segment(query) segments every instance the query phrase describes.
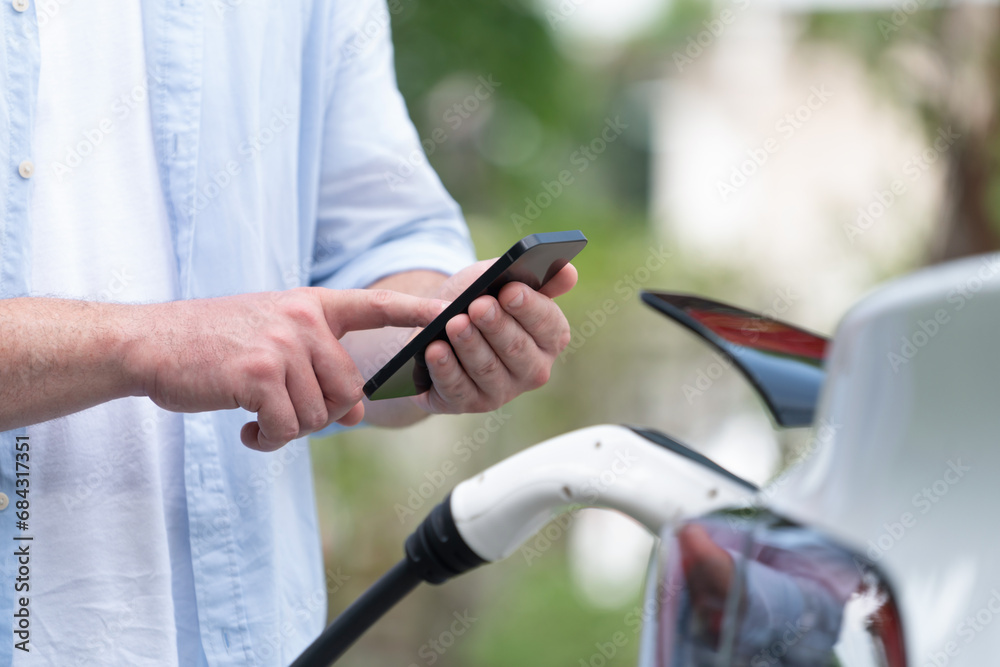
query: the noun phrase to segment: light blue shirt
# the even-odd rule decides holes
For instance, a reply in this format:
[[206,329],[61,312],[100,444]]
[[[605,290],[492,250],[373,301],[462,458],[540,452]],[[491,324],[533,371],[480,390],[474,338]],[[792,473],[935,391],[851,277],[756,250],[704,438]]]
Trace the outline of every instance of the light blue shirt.
[[[144,0],[142,4],[150,106],[158,169],[172,233],[181,298],[197,298],[315,285],[337,288],[364,287],[384,276],[416,268],[452,273],[475,260],[461,212],[427,164],[395,83],[385,0],[204,0]],[[238,438],[247,413],[237,410],[183,416],[184,480],[189,523],[185,534],[172,537],[189,542],[197,608],[177,612],[197,614],[201,650],[180,649],[212,665],[277,665],[289,663],[324,626],[325,583],[307,443],[301,440],[269,456],[246,449]],[[18,172],[31,157],[31,140],[39,73],[38,22],[50,4],[26,0],[26,11],[17,11],[18,2],[0,2],[0,167],[0,299],[30,295],[30,179]],[[8,628],[17,604],[15,538],[26,534],[15,527],[16,443],[23,430],[0,433],[0,489],[12,502],[0,515],[0,617]],[[0,643],[0,664],[10,664],[14,652],[9,633]],[[112,548],[121,535],[94,535]],[[46,535],[34,535],[35,544],[42,548]],[[33,619],[35,623],[58,624],[58,619]]]

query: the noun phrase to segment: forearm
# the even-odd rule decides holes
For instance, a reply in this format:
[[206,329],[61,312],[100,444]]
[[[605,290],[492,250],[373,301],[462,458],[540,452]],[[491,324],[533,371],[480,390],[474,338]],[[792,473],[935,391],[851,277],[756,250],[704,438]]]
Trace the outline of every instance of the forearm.
[[124,361],[134,319],[134,306],[45,298],[16,298],[0,300],[0,431],[21,427],[73,413],[104,402],[132,394],[135,390]]
[[[385,290],[329,290],[318,288],[299,289],[144,305],[126,305],[34,298],[0,300],[0,431],[48,420],[124,396],[148,396],[158,407],[177,412],[200,412],[242,408],[257,415],[257,421],[246,423],[240,435],[245,445],[267,452],[334,422],[353,424],[361,418],[360,397],[363,378],[339,340],[347,331],[399,327],[426,326],[442,310],[442,303]],[[407,279],[412,292],[432,289],[427,275]],[[395,415],[395,420],[420,417]]]
[[[352,357],[366,379],[374,373],[405,344],[415,330],[406,330],[394,328],[354,332],[344,335],[341,341]],[[388,427],[398,427],[410,425],[426,417],[427,413],[417,407],[409,397],[376,401],[365,400],[365,421],[373,425]],[[446,275],[435,271],[417,270],[397,274],[384,278],[368,287],[372,289],[387,289],[423,297],[433,297],[447,279]]]

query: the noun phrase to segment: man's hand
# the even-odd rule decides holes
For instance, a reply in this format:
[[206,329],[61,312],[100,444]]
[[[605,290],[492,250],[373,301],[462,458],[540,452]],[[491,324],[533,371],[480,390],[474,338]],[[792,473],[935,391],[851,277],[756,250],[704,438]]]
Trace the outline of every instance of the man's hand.
[[[454,413],[485,412],[497,409],[522,393],[538,388],[547,382],[555,360],[569,342],[571,334],[567,319],[552,299],[569,291],[577,282],[576,270],[570,263],[537,292],[521,283],[510,283],[501,290],[497,298],[482,296],[469,306],[469,314],[456,316],[449,321],[446,328],[451,347],[443,341],[435,341],[427,347],[425,358],[433,383],[429,391],[412,399],[419,408],[428,413]],[[486,260],[467,267],[444,282],[435,296],[449,301],[455,298],[492,264],[494,260]]]
[[135,385],[132,393],[149,396],[156,404],[171,411],[196,412],[240,407],[257,414],[258,420],[244,425],[240,436],[246,446],[266,451],[277,449],[293,439],[321,429],[334,422],[353,426],[364,417],[362,385],[364,380],[338,339],[349,331],[392,326],[402,327],[425,326],[448,304],[385,290],[329,290],[322,288],[300,288],[294,290],[211,299],[192,300],[137,307],[135,324],[146,334],[129,345],[126,368]]
[[[381,426],[406,426],[432,413],[484,412],[498,408],[518,395],[545,383],[556,358],[567,345],[571,334],[567,320],[552,299],[569,291],[577,282],[577,270],[570,263],[537,292],[520,283],[507,284],[500,292],[499,299],[480,297],[470,306],[469,315],[456,316],[447,324],[446,331],[456,352],[444,341],[437,341],[428,346],[425,356],[434,387],[420,396],[366,402],[366,422]],[[450,277],[434,271],[418,270],[391,275],[372,284],[369,289],[386,289],[452,301],[479,277],[495,260],[485,260],[469,266]],[[346,335],[343,341],[360,368],[371,377],[414,333],[386,329],[381,331]],[[492,320],[486,314],[494,307]]]

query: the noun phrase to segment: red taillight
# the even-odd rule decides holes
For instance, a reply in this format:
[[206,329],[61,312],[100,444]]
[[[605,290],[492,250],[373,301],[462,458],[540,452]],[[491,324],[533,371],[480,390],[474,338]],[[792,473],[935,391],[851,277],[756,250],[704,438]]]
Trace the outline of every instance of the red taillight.
[[907,667],[905,647],[901,618],[895,600],[886,592],[886,600],[871,617],[871,632],[880,641],[887,667]]

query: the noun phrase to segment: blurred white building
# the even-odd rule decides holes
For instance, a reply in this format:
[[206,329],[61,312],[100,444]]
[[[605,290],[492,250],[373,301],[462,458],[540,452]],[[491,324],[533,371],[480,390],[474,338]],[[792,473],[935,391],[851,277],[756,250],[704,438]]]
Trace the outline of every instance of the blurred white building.
[[867,288],[919,260],[940,203],[944,176],[942,155],[955,139],[933,143],[912,113],[895,105],[877,90],[863,63],[841,49],[799,40],[800,18],[773,8],[750,7],[716,15],[709,27],[697,35],[665,65],[665,76],[653,95],[652,214],[663,234],[674,240],[681,252],[688,250],[711,262],[736,267],[778,294],[792,289],[797,320],[826,331]]

